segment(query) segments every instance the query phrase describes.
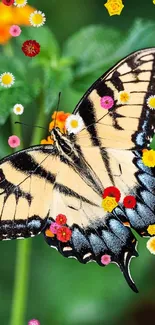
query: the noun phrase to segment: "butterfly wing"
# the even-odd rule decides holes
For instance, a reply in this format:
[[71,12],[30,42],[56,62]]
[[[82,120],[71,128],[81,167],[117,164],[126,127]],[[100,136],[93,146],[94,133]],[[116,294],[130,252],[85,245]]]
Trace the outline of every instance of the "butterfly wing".
[[96,81],[86,93],[75,108],[74,113],[80,115],[84,121],[85,127],[77,136],[77,140],[80,145],[87,146],[96,145],[100,147],[118,148],[122,149],[145,148],[154,134],[155,120],[155,111],[149,108],[147,101],[151,96],[155,96],[155,48],[151,48],[136,52],[126,57]]
[[51,205],[52,201],[52,189],[54,184],[57,171],[58,163],[56,160],[55,152],[52,146],[36,146],[18,152],[1,160],[0,169],[0,240],[30,237],[39,234],[45,226]]

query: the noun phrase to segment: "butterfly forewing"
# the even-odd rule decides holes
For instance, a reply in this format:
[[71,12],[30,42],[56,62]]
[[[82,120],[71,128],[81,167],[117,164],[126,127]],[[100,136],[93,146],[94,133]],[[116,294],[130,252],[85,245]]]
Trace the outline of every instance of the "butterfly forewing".
[[[149,108],[147,104],[147,100],[150,96],[155,94],[155,48],[136,52],[130,55],[121,61],[115,66],[96,81],[84,96],[75,109],[74,113],[79,114],[83,119],[85,127],[80,133],[77,138],[78,144],[88,146],[92,144],[104,147],[125,149],[138,148],[145,148],[149,142],[149,138],[153,136],[154,133],[155,117],[154,111]],[[126,103],[120,102],[120,95],[123,90],[128,94],[129,98]],[[111,105],[110,103],[106,105],[106,97],[111,98]]]
[[[52,201],[52,191],[57,171],[58,164],[54,156],[52,148],[46,150],[45,147],[38,146],[21,151],[10,156],[1,161],[0,168],[0,239],[10,239],[34,236],[35,235],[41,232],[41,231],[45,225],[45,222],[50,210]],[[50,169],[51,164],[53,170]]]

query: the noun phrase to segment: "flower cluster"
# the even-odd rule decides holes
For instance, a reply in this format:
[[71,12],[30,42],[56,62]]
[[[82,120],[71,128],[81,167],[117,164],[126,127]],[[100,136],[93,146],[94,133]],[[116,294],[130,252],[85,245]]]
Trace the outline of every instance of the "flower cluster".
[[107,0],[106,4],[104,4],[104,5],[108,11],[108,12],[110,16],[115,15],[120,15],[124,6],[122,2],[122,0]]
[[[0,44],[4,44],[7,43],[12,36],[16,37],[10,33],[10,28],[15,25],[19,27],[19,25],[28,26],[30,26],[29,16],[36,9],[26,4],[24,8],[20,8],[19,5],[17,7],[17,3],[18,3],[26,0],[15,0],[14,2],[10,0],[5,0],[2,2],[0,2]],[[12,6],[13,2],[15,4]],[[19,34],[19,29],[18,32]]]
[[105,255],[102,255],[101,259],[101,263],[104,265],[108,265],[111,261],[111,256],[107,254],[103,254]]
[[22,50],[25,55],[31,57],[33,57],[39,54],[40,52],[40,44],[34,40],[28,40],[24,42],[22,46]]
[[40,323],[37,319],[33,319],[29,321],[28,324],[29,325],[40,325]]
[[100,103],[101,107],[105,109],[109,109],[113,107],[114,105],[114,99],[110,96],[103,96],[102,98],[101,96]]
[[56,216],[56,221],[51,223],[50,228],[46,230],[46,236],[50,237],[54,237],[56,234],[57,239],[62,242],[66,242],[70,240],[72,233],[72,232],[69,227],[65,226],[67,219],[65,215],[61,214],[60,214]]
[[71,134],[71,133],[76,134],[80,132],[84,126],[84,124],[82,118],[78,115],[71,114],[66,120],[65,127],[68,133]]
[[[105,188],[103,193],[102,195],[103,199],[101,205],[105,211],[109,212],[113,212],[111,211],[118,206],[118,203],[120,199],[121,195],[121,194],[118,188],[114,187],[115,186],[112,186]],[[134,208],[136,205],[136,200],[134,196],[130,195],[124,197],[123,203],[124,207],[129,208]]]
[[144,149],[143,148],[142,160],[145,166],[150,167],[155,167],[155,150],[151,149],[152,150]]
[[118,104],[123,104],[121,105],[125,104],[129,104],[128,103],[130,99],[130,93],[126,91],[121,91],[119,92],[118,93]]
[[[57,112],[55,111],[52,116],[52,120],[49,125],[49,129],[50,133],[51,131],[54,127],[58,127],[60,129],[61,133],[65,134],[66,133],[66,129],[65,126],[66,120],[70,115],[70,113],[66,113],[62,111]],[[52,136],[48,136],[48,138],[46,139],[41,140],[41,144],[53,144],[54,142],[54,140],[50,137]]]

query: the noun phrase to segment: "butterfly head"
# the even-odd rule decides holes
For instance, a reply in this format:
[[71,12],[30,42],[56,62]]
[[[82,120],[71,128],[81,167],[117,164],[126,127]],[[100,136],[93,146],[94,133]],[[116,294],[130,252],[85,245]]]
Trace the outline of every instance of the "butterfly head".
[[71,155],[71,153],[73,150],[74,143],[68,135],[64,134],[63,135],[58,127],[51,129],[51,137],[53,138],[54,142],[55,145],[59,153],[60,153],[64,155]]

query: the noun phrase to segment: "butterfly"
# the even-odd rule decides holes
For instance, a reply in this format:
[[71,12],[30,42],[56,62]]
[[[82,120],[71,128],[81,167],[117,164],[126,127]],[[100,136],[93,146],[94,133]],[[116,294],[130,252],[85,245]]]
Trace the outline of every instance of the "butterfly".
[[154,136],[155,120],[155,47],[134,52],[122,60],[102,76],[90,87],[66,121],[66,132],[62,133],[58,127],[51,129],[51,138],[55,140],[53,144],[39,145],[17,152],[5,158],[0,161],[0,239],[2,240],[31,237],[42,233],[48,245],[57,249],[63,256],[75,258],[83,264],[94,261],[103,267],[110,263],[116,263],[133,291],[138,292],[137,287],[131,277],[129,266],[132,257],[138,256],[137,248],[137,240],[131,230],[132,228],[142,237],[154,235],[155,221],[155,176],[154,151],[150,146]]

